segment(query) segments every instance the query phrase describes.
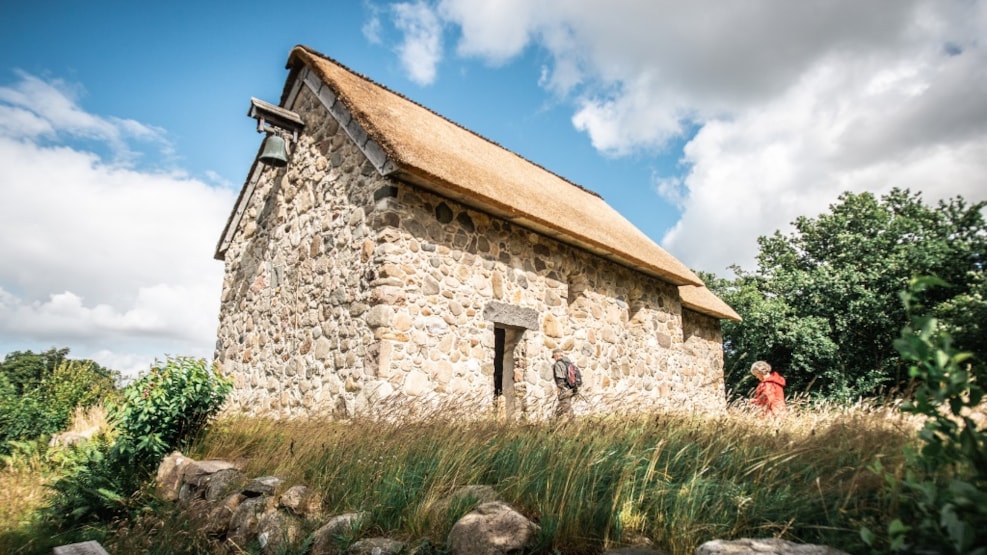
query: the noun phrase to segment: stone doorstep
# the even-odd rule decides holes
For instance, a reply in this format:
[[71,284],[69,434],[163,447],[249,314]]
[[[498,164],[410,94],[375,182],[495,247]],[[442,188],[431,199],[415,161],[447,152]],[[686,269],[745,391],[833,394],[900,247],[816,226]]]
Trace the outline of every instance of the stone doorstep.
[[60,546],[53,549],[53,555],[109,555],[107,551],[96,541],[88,541],[77,543]]
[[712,540],[704,543],[696,549],[696,555],[849,555],[845,552],[825,545],[801,544],[778,538],[744,538],[735,540]]

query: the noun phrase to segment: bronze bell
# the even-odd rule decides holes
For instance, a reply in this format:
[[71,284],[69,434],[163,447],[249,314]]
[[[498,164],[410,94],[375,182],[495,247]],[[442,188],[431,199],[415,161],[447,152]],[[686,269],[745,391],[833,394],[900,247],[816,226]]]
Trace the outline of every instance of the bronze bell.
[[285,167],[287,164],[287,151],[285,139],[276,133],[268,135],[265,139],[262,152],[259,158],[259,162],[276,167]]

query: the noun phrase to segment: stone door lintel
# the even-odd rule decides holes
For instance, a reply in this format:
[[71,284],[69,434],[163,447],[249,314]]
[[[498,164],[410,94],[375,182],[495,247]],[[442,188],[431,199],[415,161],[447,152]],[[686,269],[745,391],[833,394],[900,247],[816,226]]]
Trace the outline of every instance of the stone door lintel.
[[538,320],[538,311],[534,309],[522,307],[496,301],[491,301],[484,307],[483,314],[484,319],[502,325],[533,330],[539,329]]

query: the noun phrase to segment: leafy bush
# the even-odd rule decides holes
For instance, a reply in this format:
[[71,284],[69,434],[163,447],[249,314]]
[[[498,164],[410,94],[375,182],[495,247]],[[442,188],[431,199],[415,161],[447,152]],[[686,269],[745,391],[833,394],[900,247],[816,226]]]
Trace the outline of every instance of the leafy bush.
[[0,397],[0,455],[10,454],[13,448],[11,442],[22,441],[59,430],[62,424],[56,416],[49,413],[38,395],[31,394],[23,396],[16,396],[10,395]]
[[121,404],[110,407],[110,419],[116,434],[113,444],[97,445],[85,452],[86,459],[78,468],[53,484],[54,495],[48,509],[48,515],[64,527],[94,520],[104,521],[125,511],[140,494],[140,490],[164,455],[171,450],[185,448],[203,429],[209,420],[219,409],[232,387],[229,380],[211,371],[204,360],[185,357],[169,357],[165,362],[160,363],[124,390]]
[[139,465],[155,465],[171,450],[185,448],[202,431],[209,419],[218,411],[232,387],[232,382],[210,370],[204,360],[185,357],[170,357],[127,387],[123,394],[123,404],[112,411],[111,419],[119,435],[117,449],[132,455]]
[[56,526],[65,529],[87,521],[106,521],[122,512],[129,504],[128,496],[119,492],[135,493],[140,487],[133,469],[122,464],[110,442],[101,436],[95,441],[82,443],[73,447],[75,466],[66,470],[63,476],[51,485],[53,494],[45,511],[46,515]]
[[[928,550],[967,554],[987,555],[987,430],[979,429],[968,413],[984,399],[984,387],[975,380],[972,354],[954,349],[951,335],[941,328],[937,319],[926,314],[918,299],[930,288],[945,285],[940,279],[925,277],[911,280],[909,289],[901,294],[910,322],[895,342],[895,348],[909,364],[909,374],[917,383],[913,400],[902,405],[902,410],[925,418],[925,423],[919,434],[921,449],[907,452],[907,469],[903,480],[887,477],[890,491],[904,491],[902,518],[891,521],[888,531],[891,550]],[[873,541],[873,535],[865,528],[864,538]]]

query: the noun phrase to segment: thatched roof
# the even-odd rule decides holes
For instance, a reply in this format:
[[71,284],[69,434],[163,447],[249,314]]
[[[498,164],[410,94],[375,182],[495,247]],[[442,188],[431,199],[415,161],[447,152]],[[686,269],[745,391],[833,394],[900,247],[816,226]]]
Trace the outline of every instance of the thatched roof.
[[[393,175],[508,220],[679,286],[690,285],[705,289],[700,279],[682,263],[655,243],[597,195],[547,170],[363,76],[322,54],[304,46],[297,46],[289,53],[288,68],[308,67],[331,90],[362,129],[386,154]],[[690,308],[718,317],[739,318],[721,301],[709,292]]]
[[403,172],[457,197],[462,196],[495,209],[522,225],[547,231],[565,241],[587,245],[677,285],[703,283],[694,273],[652,241],[600,198],[510,151],[452,122],[326,57],[300,45],[292,51],[288,65],[303,62],[336,92],[351,114]]

